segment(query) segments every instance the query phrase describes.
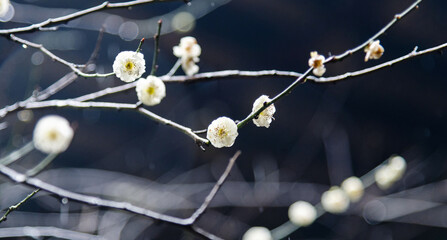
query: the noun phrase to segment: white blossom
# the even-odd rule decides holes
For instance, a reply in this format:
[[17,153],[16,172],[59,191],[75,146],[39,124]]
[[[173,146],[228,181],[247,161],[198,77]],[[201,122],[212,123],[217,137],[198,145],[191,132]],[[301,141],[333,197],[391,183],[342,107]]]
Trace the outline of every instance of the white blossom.
[[1,17],[5,16],[8,12],[10,5],[10,1],[8,0],[0,0],[0,17]]
[[356,202],[360,200],[364,193],[364,187],[363,182],[357,177],[353,176],[346,179],[342,182],[341,187],[346,193],[351,201],[352,202]]
[[198,46],[197,40],[193,37],[189,36],[181,38],[179,46],[173,46],[173,51],[174,55],[180,58],[182,64],[182,68],[187,75],[189,76],[193,75],[199,71],[199,67],[195,64],[199,61],[199,57],[201,53],[201,48],[199,44]]
[[132,82],[141,77],[145,70],[145,64],[144,55],[139,52],[127,51],[123,51],[117,55],[113,64],[113,71],[118,78],[125,82]]
[[326,69],[324,65],[325,58],[323,55],[319,55],[317,51],[314,51],[310,53],[310,58],[308,61],[309,66],[314,68],[313,70],[313,74],[317,76],[321,76],[325,73]]
[[394,173],[394,177],[395,181],[396,181],[400,180],[405,172],[406,168],[406,162],[404,158],[400,156],[394,156],[389,160],[388,164],[390,168]]
[[298,226],[308,226],[312,224],[315,220],[317,216],[317,212],[314,206],[307,202],[303,201],[297,201],[290,206],[288,211],[288,215],[291,222]]
[[[259,127],[264,127],[269,128],[271,121],[272,123],[273,115],[276,110],[276,109],[273,103],[271,105],[261,112],[256,119],[253,119],[254,124]],[[255,101],[253,105],[252,112],[256,112],[257,111],[262,107],[263,107],[265,102],[269,102],[272,100],[268,97],[269,96],[263,95],[258,98]]]
[[136,86],[136,90],[139,101],[146,105],[151,106],[159,104],[166,94],[166,90],[165,85],[161,79],[155,76],[150,75],[146,78],[142,78],[137,81]]
[[389,188],[390,187],[394,184],[394,179],[393,172],[389,166],[385,165],[383,165],[376,170],[375,175],[375,180],[380,189],[384,189],[384,190]]
[[242,238],[242,240],[273,240],[273,238],[270,232],[267,228],[263,227],[251,227],[250,229],[246,231]]
[[370,43],[366,46],[364,50],[366,54],[365,57],[364,61],[366,62],[370,59],[378,59],[382,56],[384,52],[384,48],[380,45],[380,41],[378,40],[377,40]]
[[335,187],[331,187],[328,191],[324,192],[321,198],[321,202],[323,207],[327,212],[334,213],[342,213],[344,212],[348,209],[350,202],[348,195],[343,190],[338,187],[334,186]]
[[389,159],[387,163],[377,169],[375,173],[375,180],[378,186],[382,189],[387,189],[392,186],[395,182],[401,179],[406,169],[406,161],[400,156],[394,156]]
[[313,74],[320,77],[321,76],[325,73],[326,69],[324,65],[317,68],[314,68],[313,70]]
[[33,135],[33,140],[35,148],[45,153],[51,154],[52,153],[58,153],[62,152],[66,150],[70,144],[73,137],[73,130],[70,126],[68,121],[64,118],[59,116],[54,115],[50,115],[42,118],[38,121],[35,127]]
[[208,127],[207,132],[207,137],[210,141],[213,146],[217,148],[227,147],[231,147],[233,145],[238,134],[237,130],[238,130],[236,123],[231,119],[227,117],[219,117],[213,121]]
[[179,46],[173,46],[173,51],[174,55],[180,58],[197,58],[199,57],[201,53],[201,49],[200,45],[198,45],[197,41],[194,37],[188,36],[181,38]]
[[194,58],[183,59],[182,57],[182,68],[186,75],[191,76],[195,74],[199,71],[199,67],[194,60]]

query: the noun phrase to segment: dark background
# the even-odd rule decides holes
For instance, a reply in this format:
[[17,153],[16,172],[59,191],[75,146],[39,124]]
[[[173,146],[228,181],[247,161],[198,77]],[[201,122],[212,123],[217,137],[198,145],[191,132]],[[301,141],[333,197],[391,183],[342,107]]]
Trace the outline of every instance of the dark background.
[[[130,111],[66,109],[35,110],[32,122],[18,122],[15,112],[4,119],[10,126],[0,132],[2,154],[20,146],[31,138],[35,120],[49,113],[62,115],[76,126],[75,136],[69,149],[58,157],[41,177],[53,183],[72,190],[117,199],[124,199],[154,208],[178,194],[190,202],[176,209],[176,202],[159,209],[175,216],[188,216],[201,201],[224,168],[227,160],[239,149],[243,151],[226,185],[199,224],[209,231],[228,239],[238,239],[250,226],[261,225],[272,229],[287,221],[287,206],[300,199],[317,204],[322,192],[352,175],[362,176],[393,154],[400,154],[408,161],[408,171],[402,180],[385,192],[374,186],[367,189],[365,198],[343,216],[325,215],[309,228],[302,229],[291,235],[291,239],[443,239],[447,237],[444,205],[384,223],[367,223],[362,216],[363,205],[379,197],[425,185],[424,189],[401,197],[444,203],[447,199],[447,186],[441,182],[447,174],[446,158],[447,82],[446,73],[447,59],[445,54],[434,53],[406,61],[373,73],[335,83],[320,84],[306,82],[276,104],[275,120],[268,129],[258,128],[251,123],[240,130],[234,147],[221,149],[208,147],[204,153],[186,136],[172,128],[159,125],[142,115]],[[170,32],[161,37],[158,76],[167,73],[177,59],[172,54],[172,48],[185,35],[195,36],[202,48],[199,65],[201,73],[229,69],[248,70],[284,70],[302,72],[306,70],[309,53],[315,50],[324,55],[339,54],[364,42],[413,2],[404,0],[346,1],[300,0],[234,0],[215,9],[197,20],[195,27],[190,33]],[[221,115],[240,121],[251,111],[253,101],[262,94],[274,96],[293,82],[293,78],[278,77],[244,78],[233,77],[190,84],[167,83],[167,96],[160,105],[148,108],[153,112],[194,129],[205,129],[211,121]],[[379,39],[386,50],[382,58],[365,63],[362,51],[340,62],[328,65],[324,77],[362,69],[407,54],[416,46],[425,49],[447,41],[447,2],[440,0],[422,1],[419,8],[400,21]],[[37,87],[44,88],[68,72],[68,68],[45,58],[42,64],[36,65],[30,61],[36,50],[23,47],[0,37],[0,72],[1,76],[0,103],[3,107],[25,98]],[[84,63],[95,46],[97,31],[82,29],[91,21],[94,26],[101,23],[101,16],[95,15],[87,20],[77,20],[76,25],[63,26],[56,32],[39,32],[20,36],[52,48],[59,56],[76,63]],[[110,72],[114,57],[119,51],[136,49],[139,39],[125,41],[115,34],[105,33],[97,63],[99,72]],[[179,2],[149,4],[104,12],[132,19],[152,19],[185,5]],[[102,80],[81,78],[51,99],[60,99],[75,97],[122,83],[113,76]],[[189,234],[162,224],[142,227],[141,233],[132,235],[135,239],[188,239]],[[82,9],[96,5],[102,1],[14,1],[46,8],[67,8]],[[137,102],[134,90],[101,99],[100,101]],[[34,152],[13,166],[21,171],[42,158],[42,154]],[[152,34],[148,34],[142,50],[149,70],[153,51]],[[145,218],[131,217],[121,233],[121,239],[129,239],[133,221],[151,222]],[[29,211],[59,211],[58,202],[53,200],[55,205],[39,203]],[[23,16],[19,22],[0,23],[0,29],[27,25]],[[14,221],[13,214],[4,226],[34,225],[26,221]],[[70,211],[79,212],[83,209],[80,204],[70,203]],[[51,225],[74,228],[68,223],[46,221]],[[223,4],[218,1],[196,1],[191,4]],[[26,15],[45,20],[49,15],[35,15],[31,12]],[[441,184],[436,192],[428,184],[435,182]],[[158,196],[153,195],[151,186],[159,187]],[[3,209],[14,200],[2,200]],[[128,181],[129,185],[120,188],[119,183]],[[98,216],[108,214],[102,208]],[[147,192],[147,196],[133,196]],[[50,202],[51,197],[40,196]]]

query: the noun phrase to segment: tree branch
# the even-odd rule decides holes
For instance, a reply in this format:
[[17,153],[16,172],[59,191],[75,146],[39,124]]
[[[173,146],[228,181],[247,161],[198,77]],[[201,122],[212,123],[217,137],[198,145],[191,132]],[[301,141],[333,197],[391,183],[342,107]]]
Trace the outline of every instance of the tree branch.
[[395,15],[391,21],[365,42],[352,49],[348,50],[341,54],[332,56],[326,59],[324,63],[339,61],[352,54],[365,48],[368,44],[376,39],[383,34],[390,28],[398,21],[400,20],[413,10],[418,8],[418,4],[422,2],[422,0],[417,0],[411,5],[401,13]]
[[159,41],[162,24],[162,20],[161,19],[158,21],[158,25],[156,34],[154,36],[154,51],[152,65],[150,75],[155,75],[156,71],[158,67],[157,62],[158,55],[160,50],[159,47]]
[[242,151],[237,151],[234,156],[230,159],[228,164],[224,172],[221,176],[205,199],[205,200],[199,208],[192,214],[190,218],[189,218],[192,223],[194,222],[201,217],[206,210],[213,199],[227,178],[236,160],[240,155]]
[[75,240],[104,240],[104,238],[99,236],[89,234],[55,227],[37,226],[28,226],[24,227],[18,227],[0,228],[0,238],[24,237],[30,237],[29,232],[33,229],[33,237],[37,238],[38,237],[52,237],[64,239]]
[[177,0],[136,0],[132,1],[116,3],[110,3],[107,1],[99,5],[83,10],[78,11],[67,15],[55,18],[51,18],[39,23],[34,24],[24,27],[9,29],[0,30],[0,35],[6,35],[14,33],[34,32],[40,30],[41,28],[48,27],[58,24],[66,23],[67,22],[92,13],[107,9],[118,8],[125,8],[133,6],[138,5],[149,3],[168,1],[179,1]]
[[0,223],[7,220],[7,217],[11,212],[16,210],[17,209],[28,200],[32,197],[38,192],[41,190],[39,189],[37,189],[31,193],[21,201],[15,205],[9,207],[5,214],[0,218]]
[[53,100],[37,102],[30,102],[25,104],[22,108],[29,109],[33,109],[53,107],[63,107],[86,108],[107,108],[119,110],[123,109],[130,110],[135,110],[150,118],[155,121],[165,125],[170,126],[184,133],[193,139],[198,144],[202,147],[209,144],[209,140],[201,137],[196,134],[189,128],[172,121],[164,118],[140,106],[140,104],[117,103],[107,102],[83,102],[67,99],[69,100]]
[[84,67],[84,65],[78,65],[67,61],[57,56],[53,53],[47,49],[41,44],[38,44],[18,37],[12,34],[11,33],[10,37],[13,41],[38,49],[42,52],[48,56],[53,60],[58,62],[68,67],[74,72],[78,75],[84,77],[88,78],[91,77],[107,77],[113,75],[115,74],[113,73],[108,73],[104,74],[94,73],[90,74],[82,72],[78,67]]
[[[94,206],[104,207],[114,209],[121,210],[139,215],[144,216],[176,226],[186,228],[203,237],[210,238],[209,236],[215,236],[194,225],[196,221],[205,211],[221,186],[225,181],[240,152],[238,151],[229,161],[226,169],[208,195],[200,207],[188,218],[179,218],[159,213],[140,207],[134,205],[128,202],[120,202],[77,193],[66,190],[36,178],[30,177],[20,173],[4,165],[0,165],[0,173],[15,182],[25,184],[29,186],[36,187],[42,190],[70,200]],[[20,202],[22,203],[33,196],[30,196]]]

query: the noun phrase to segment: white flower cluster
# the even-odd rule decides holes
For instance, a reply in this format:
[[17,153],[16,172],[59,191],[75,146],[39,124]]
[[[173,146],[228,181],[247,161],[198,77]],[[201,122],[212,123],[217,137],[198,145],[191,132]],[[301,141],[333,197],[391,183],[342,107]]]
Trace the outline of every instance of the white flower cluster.
[[341,185],[342,190],[347,194],[351,202],[357,202],[361,199],[364,194],[364,185],[363,183],[358,177],[352,176],[343,181]]
[[348,208],[351,202],[357,202],[361,199],[364,194],[364,185],[362,181],[357,177],[352,176],[346,179],[342,182],[341,187],[335,186],[332,187],[322,195],[321,202],[323,207],[327,212],[334,213],[341,213],[345,212]]
[[146,78],[142,78],[137,81],[136,86],[136,90],[139,101],[146,105],[151,106],[159,104],[166,94],[166,90],[165,85],[161,79],[155,76],[150,75]]
[[326,69],[324,65],[325,58],[323,55],[319,55],[317,51],[314,51],[310,53],[310,58],[308,61],[309,66],[314,68],[313,70],[313,74],[317,76],[321,76],[325,73]]
[[195,74],[199,71],[199,67],[195,64],[199,61],[199,57],[201,53],[201,49],[200,45],[198,45],[197,41],[194,37],[188,36],[187,37],[183,37],[180,41],[179,45],[173,47],[173,54],[181,59],[182,67],[183,71],[187,74],[185,75],[191,76]]
[[213,146],[217,148],[227,147],[231,147],[234,143],[237,136],[238,136],[238,131],[237,133],[238,128],[235,122],[231,119],[227,117],[219,117],[213,121],[208,127],[207,132],[207,137],[210,141]]
[[384,48],[380,45],[380,41],[378,40],[377,40],[370,43],[366,46],[364,50],[366,54],[365,57],[364,61],[366,62],[370,59],[378,59],[382,56],[384,52]]
[[113,64],[113,71],[118,78],[125,82],[132,82],[141,77],[145,70],[145,63],[144,56],[141,52],[127,51],[123,51],[117,55]]
[[242,240],[273,240],[273,238],[270,232],[267,228],[263,227],[251,227],[250,229],[246,231],[242,238]]
[[315,220],[317,216],[317,212],[314,206],[307,202],[303,201],[298,201],[294,203],[289,207],[288,214],[289,218],[292,223],[298,226],[302,226],[303,227],[311,225]]
[[375,180],[378,186],[382,189],[387,189],[393,185],[396,181],[400,180],[405,172],[406,168],[406,163],[405,159],[400,156],[393,156],[388,160],[387,164],[384,165],[380,167],[376,170],[375,175]]
[[0,18],[1,18],[7,15],[8,12],[11,4],[10,1],[11,0],[0,0]]
[[340,188],[336,186],[332,186],[328,191],[324,192],[321,198],[321,203],[323,207],[327,212],[334,213],[336,214],[345,212],[348,208],[350,204],[350,201],[348,196],[345,191],[344,191]]
[[[272,104],[264,110],[259,114],[257,118],[253,119],[253,122],[256,126],[269,128],[271,121],[272,123],[273,115],[276,110],[274,104]],[[269,96],[263,95],[258,98],[257,98],[253,104],[252,112],[256,112],[257,111],[262,107],[264,106],[264,103],[268,103],[272,100],[268,97]]]
[[50,154],[58,153],[62,152],[66,150],[70,144],[73,137],[73,130],[70,126],[68,121],[64,118],[59,116],[54,115],[50,115],[42,118],[38,121],[35,127],[33,135],[33,141],[35,148],[45,153]]

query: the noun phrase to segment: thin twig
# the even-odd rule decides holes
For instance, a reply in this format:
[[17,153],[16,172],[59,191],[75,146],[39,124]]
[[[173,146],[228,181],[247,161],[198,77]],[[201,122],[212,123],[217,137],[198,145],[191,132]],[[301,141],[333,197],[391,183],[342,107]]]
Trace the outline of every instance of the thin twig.
[[227,178],[236,160],[239,156],[241,153],[241,151],[237,151],[234,156],[230,159],[228,164],[224,172],[221,176],[205,199],[205,200],[199,208],[194,212],[190,218],[191,222],[195,222],[205,211],[208,207],[211,202],[214,198],[216,194],[219,190]]
[[398,21],[400,20],[413,10],[418,8],[418,4],[422,2],[422,0],[417,0],[411,5],[401,13],[395,15],[391,21],[365,42],[352,49],[348,50],[341,54],[332,56],[326,59],[325,62],[326,63],[330,62],[339,61],[352,54],[365,48],[368,44],[376,39],[383,34],[390,28]]
[[237,126],[239,128],[243,127],[246,124],[251,120],[257,116],[264,110],[271,105],[276,102],[283,97],[290,93],[294,88],[300,84],[305,82],[307,77],[313,69],[312,67],[299,77],[290,85],[280,93],[278,94],[268,102],[264,103],[264,105],[255,112],[250,113],[247,117],[238,123]]
[[208,239],[213,240],[223,240],[222,238],[218,237],[215,235],[207,231],[202,228],[198,227],[194,225],[192,225],[191,228],[196,232],[200,234]]
[[53,153],[46,156],[41,162],[31,169],[26,172],[26,175],[29,176],[34,176],[44,169],[45,167],[51,163],[58,154],[57,153]]
[[138,111],[143,114],[158,122],[168,126],[170,126],[182,132],[193,139],[194,139],[197,144],[203,149],[203,147],[209,145],[209,140],[201,137],[196,134],[189,128],[179,124],[167,119],[161,117],[155,114],[144,108],[140,107],[138,107]]
[[58,239],[81,240],[106,240],[103,237],[81,232],[54,227],[40,226],[27,226],[23,227],[16,227],[0,228],[0,238],[10,238],[17,237],[30,238],[30,232],[33,232],[32,237],[36,239],[40,239],[43,237],[53,237]]
[[135,80],[134,82],[129,83],[121,85],[116,87],[112,87],[106,88],[102,90],[88,94],[75,98],[73,100],[81,102],[89,101],[94,100],[101,97],[117,93],[127,91],[127,90],[135,88],[136,84]]
[[[170,0],[134,0],[132,1],[116,3],[110,3],[107,1],[99,5],[86,9],[82,10],[63,16],[55,18],[50,18],[42,22],[23,27],[8,29],[0,30],[0,35],[8,35],[14,33],[20,33],[37,31],[45,27],[49,27],[58,24],[64,23],[92,13],[107,9],[118,8],[125,8],[138,5],[157,2],[168,1]],[[176,1],[178,0],[171,0]]]
[[0,159],[0,165],[8,165],[16,161],[33,150],[34,148],[34,146],[33,141],[31,141],[29,142],[23,146],[21,148],[17,149],[6,156]]
[[405,55],[400,57],[369,68],[363,69],[358,71],[350,72],[349,72],[336,76],[324,78],[324,77],[314,79],[308,78],[311,80],[318,83],[323,83],[339,81],[345,79],[358,76],[367,74],[387,67],[390,67],[395,64],[411,58],[438,51],[447,48],[447,43],[445,43],[440,45],[420,51],[417,51],[417,47],[414,48],[413,51]]
[[[66,87],[75,81],[79,77],[74,72],[70,72],[49,86],[45,89],[41,91],[37,91],[31,96],[27,99],[5,107],[0,110],[0,119],[4,117],[9,113],[13,112],[22,108],[29,102],[42,101],[50,97]],[[103,35],[103,31],[100,30],[96,43],[95,47],[92,53],[83,70],[85,70],[88,65],[94,61],[99,51]]]
[[31,47],[38,49],[42,52],[47,55],[52,59],[66,66],[67,66],[74,72],[80,76],[88,78],[91,77],[107,77],[113,75],[115,74],[113,73],[105,73],[107,74],[93,73],[91,74],[82,72],[78,67],[82,66],[83,67],[85,65],[77,65],[67,61],[57,56],[47,49],[41,44],[37,44],[33,42],[20,38],[12,34],[11,33],[10,38],[14,41],[23,44],[25,44]]
[[124,109],[131,110],[135,110],[146,116],[147,116],[159,123],[172,127],[184,133],[188,136],[192,138],[201,147],[205,146],[209,144],[209,140],[201,137],[196,134],[189,128],[172,121],[164,118],[142,107],[138,104],[119,103],[105,102],[82,102],[74,100],[66,99],[68,100],[52,100],[37,102],[32,102],[26,103],[23,108],[28,109],[35,109],[53,107],[63,107],[86,108],[107,108],[119,110]]
[[142,47],[143,42],[144,44],[145,38],[142,38],[140,41],[136,51],[137,53],[141,51]]
[[101,27],[99,31],[97,39],[95,45],[94,49],[87,62],[85,65],[87,68],[89,64],[95,62],[96,58],[98,57],[99,51],[101,47],[101,44],[103,39],[105,28],[103,27]]
[[158,25],[156,34],[154,36],[154,50],[152,66],[150,75],[155,75],[156,71],[158,67],[157,64],[157,60],[160,49],[159,48],[159,41],[162,24],[162,20],[161,19],[158,21]]
[[179,58],[171,69],[165,76],[165,77],[169,77],[173,76],[180,66],[182,62],[181,58]]
[[37,189],[31,193],[21,201],[15,205],[9,207],[5,214],[0,218],[0,223],[7,220],[7,217],[11,212],[16,210],[17,209],[28,200],[32,197],[38,192],[41,190],[39,189]]

